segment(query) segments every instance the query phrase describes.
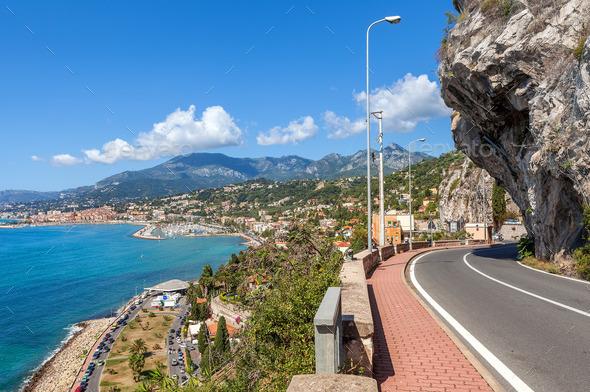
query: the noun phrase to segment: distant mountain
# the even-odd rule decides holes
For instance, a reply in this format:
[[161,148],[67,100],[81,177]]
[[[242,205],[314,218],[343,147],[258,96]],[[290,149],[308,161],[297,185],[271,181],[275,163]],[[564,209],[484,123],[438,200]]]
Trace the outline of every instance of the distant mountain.
[[[206,188],[217,187],[256,178],[264,178],[279,181],[308,178],[333,179],[344,177],[366,175],[366,150],[362,150],[352,155],[330,154],[316,161],[293,155],[284,156],[279,158],[270,157],[254,158],[236,158],[218,153],[194,153],[187,156],[179,156],[157,166],[143,170],[120,173],[103,179],[91,187],[82,187],[67,191],[66,198],[84,199],[102,202],[113,200],[127,200],[146,197],[150,198],[172,194],[184,193]],[[389,174],[406,166],[408,157],[407,150],[396,144],[392,143],[384,148],[384,173]],[[432,157],[426,154],[417,152],[412,154],[413,164]],[[54,192],[53,198],[59,197],[61,192]],[[378,152],[374,151],[375,158],[378,163]],[[28,201],[33,201],[30,195]]]
[[6,204],[17,203],[23,203],[35,201],[43,201],[55,199],[60,196],[61,192],[43,192],[24,190],[5,190],[0,192],[0,205]]

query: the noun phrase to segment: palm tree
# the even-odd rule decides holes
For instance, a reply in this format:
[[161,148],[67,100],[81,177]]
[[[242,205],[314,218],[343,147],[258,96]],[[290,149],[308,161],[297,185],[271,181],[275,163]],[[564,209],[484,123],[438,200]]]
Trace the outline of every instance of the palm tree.
[[197,296],[196,289],[196,288],[193,282],[188,282],[187,295],[186,293],[187,300],[190,304],[194,304],[196,301]]
[[177,379],[174,379],[169,376],[165,376],[160,383],[162,390],[166,391],[170,391],[174,390],[178,388],[178,383]]
[[149,371],[149,378],[153,381],[157,383],[161,383],[162,381],[166,376],[163,371],[163,366],[159,364],[158,364],[156,368],[156,369]]
[[153,382],[148,380],[144,380],[135,390],[137,392],[153,392],[157,391],[157,387]]
[[147,351],[147,346],[144,340],[140,338],[141,339],[136,339],[133,343],[130,349],[130,352],[134,354],[139,354],[144,355]]
[[145,357],[141,354],[137,353],[133,353],[128,359],[129,365],[133,373],[133,377],[135,382],[137,382],[138,381],[142,370],[145,364]]

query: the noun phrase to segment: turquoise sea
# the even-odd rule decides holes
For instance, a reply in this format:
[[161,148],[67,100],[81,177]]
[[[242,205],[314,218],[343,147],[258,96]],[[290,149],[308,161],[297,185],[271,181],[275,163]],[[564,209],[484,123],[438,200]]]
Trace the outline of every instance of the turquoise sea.
[[229,259],[230,255],[245,248],[240,237],[202,237],[190,238],[180,237],[159,241],[137,239],[130,236],[141,227],[129,225],[81,225],[8,229],[0,229],[0,318],[3,326],[0,341],[0,392],[17,391],[27,377],[59,348],[67,338],[72,325],[84,320],[108,316],[145,288],[170,279],[195,279],[199,277],[205,264],[211,264],[214,270]]

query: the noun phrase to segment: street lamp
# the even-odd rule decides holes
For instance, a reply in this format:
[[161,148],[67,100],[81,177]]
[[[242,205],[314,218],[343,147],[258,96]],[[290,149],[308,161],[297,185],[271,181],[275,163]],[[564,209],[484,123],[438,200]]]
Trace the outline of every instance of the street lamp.
[[409,206],[409,224],[410,228],[409,245],[409,249],[412,250],[412,215],[412,211],[411,190],[412,192],[411,183],[411,149],[412,143],[419,142],[424,142],[426,138],[420,138],[409,143],[408,153],[409,171],[409,198],[408,202]]
[[374,22],[368,27],[366,35],[366,91],[367,111],[366,115],[367,133],[367,203],[368,207],[367,210],[368,216],[368,248],[369,252],[372,252],[372,228],[371,195],[371,176],[370,172],[371,168],[371,156],[370,147],[371,143],[370,138],[370,101],[369,78],[369,34],[371,27],[378,23],[385,21],[395,25],[401,21],[401,16],[389,16],[385,18]]

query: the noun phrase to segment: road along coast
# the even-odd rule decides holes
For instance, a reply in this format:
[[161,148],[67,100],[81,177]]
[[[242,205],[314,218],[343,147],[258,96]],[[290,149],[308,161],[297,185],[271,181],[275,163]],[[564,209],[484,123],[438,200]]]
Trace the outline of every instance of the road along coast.
[[22,392],[58,392],[67,391],[72,383],[72,379],[86,358],[84,350],[88,351],[95,342],[97,337],[113,322],[114,318],[99,319],[84,321],[73,326],[82,328],[73,335],[61,348],[55,355],[41,366],[33,375],[27,384],[23,387]]

